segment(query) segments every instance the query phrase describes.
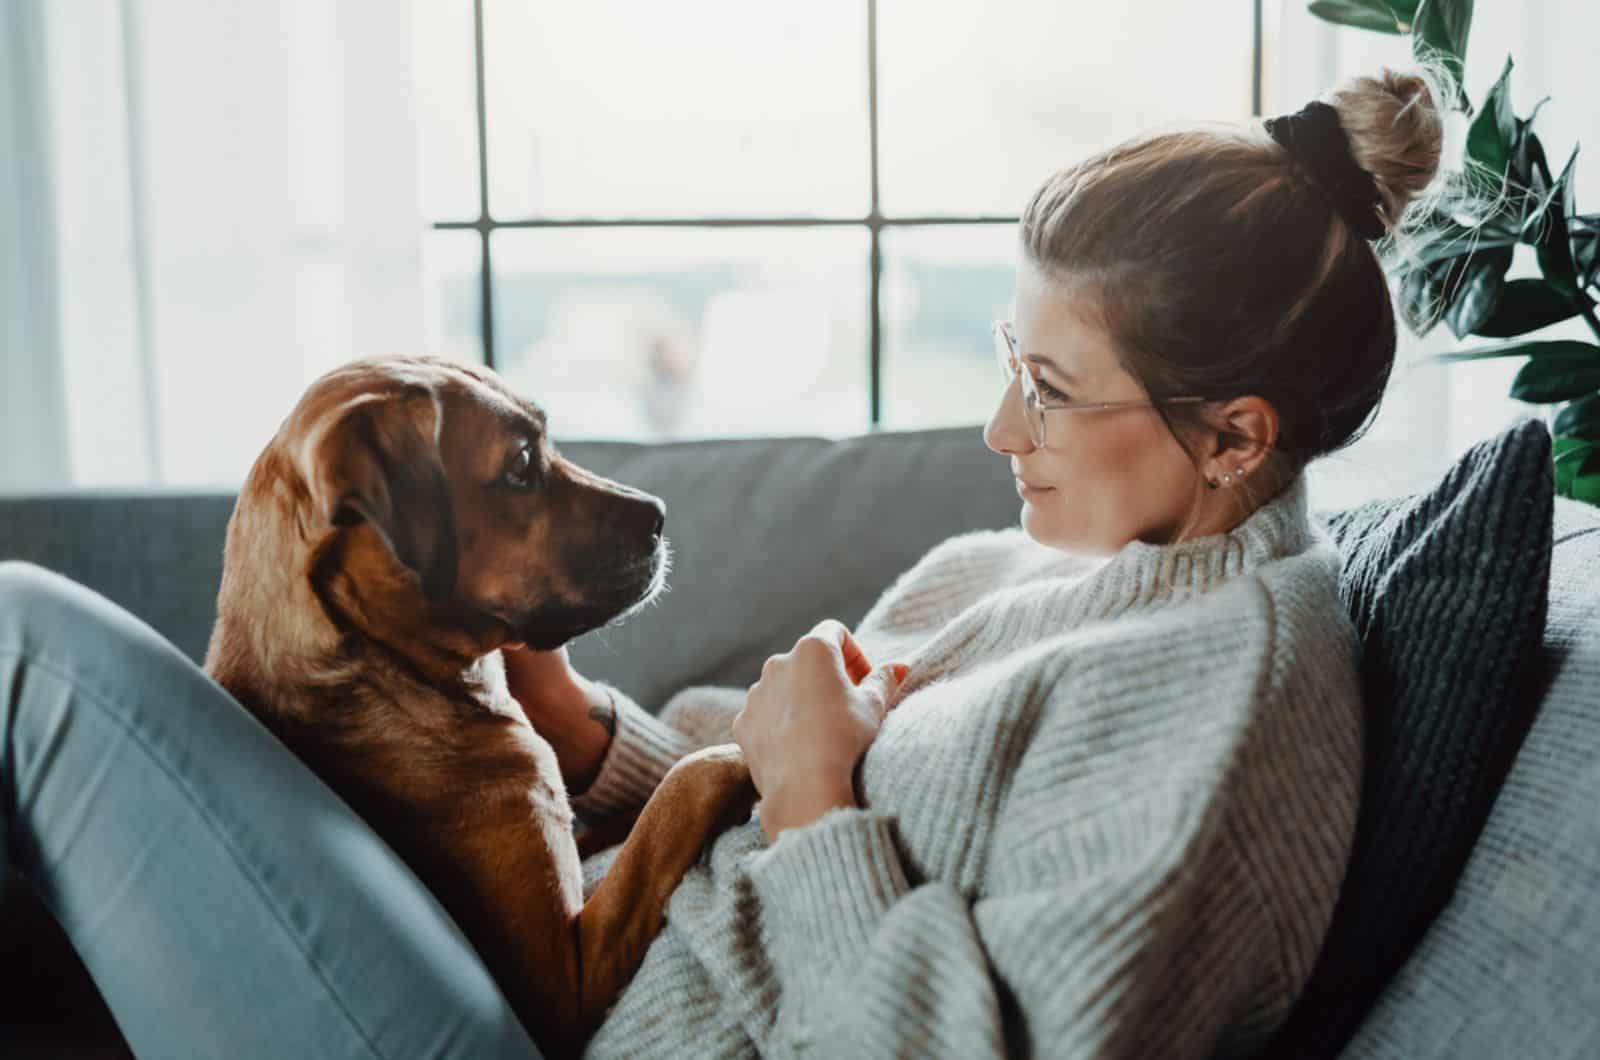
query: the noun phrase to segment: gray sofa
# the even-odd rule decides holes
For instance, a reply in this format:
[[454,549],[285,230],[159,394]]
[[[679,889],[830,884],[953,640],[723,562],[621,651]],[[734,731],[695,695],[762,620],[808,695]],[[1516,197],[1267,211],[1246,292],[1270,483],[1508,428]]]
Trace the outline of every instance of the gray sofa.
[[[970,429],[883,434],[839,441],[808,439],[706,441],[647,447],[613,443],[576,443],[562,447],[577,463],[663,496],[676,555],[670,593],[627,624],[580,640],[572,652],[583,671],[608,679],[650,706],[690,683],[749,683],[767,654],[785,648],[822,616],[855,622],[889,581],[938,540],[968,529],[1013,525],[1019,505],[1006,467]],[[1600,511],[1558,498],[1544,644],[1526,665],[1540,707],[1449,903],[1340,1055],[1351,1058],[1600,1056],[1600,866]],[[143,618],[197,660],[202,657],[213,615],[223,529],[233,501],[227,494],[86,494],[0,498],[0,558],[24,558],[80,579]],[[21,886],[13,885],[0,907],[0,967],[33,967],[31,989],[0,991],[0,1053],[30,1040],[38,1056],[69,1040],[117,1056],[115,1030],[63,944]],[[1567,1043],[1556,1052],[1528,1051],[1528,1041]]]

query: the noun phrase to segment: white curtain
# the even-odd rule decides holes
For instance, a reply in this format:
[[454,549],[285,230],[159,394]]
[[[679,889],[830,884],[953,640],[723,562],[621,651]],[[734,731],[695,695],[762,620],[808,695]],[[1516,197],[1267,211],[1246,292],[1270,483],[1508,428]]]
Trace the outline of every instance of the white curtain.
[[211,0],[7,0],[1,5],[0,220],[4,222],[5,273],[0,273],[4,462],[0,488],[119,486],[233,487],[305,385],[325,368],[357,356],[423,348],[421,254],[409,5],[372,0]]
[[[1458,342],[1442,323],[1420,341],[1402,329],[1397,369],[1377,421],[1363,442],[1315,467],[1319,502],[1331,506],[1423,487],[1466,448],[1521,416],[1545,414],[1539,407],[1524,405],[1505,396],[1521,361],[1485,361],[1444,367],[1427,362],[1426,354],[1495,342],[1473,336]],[[1574,145],[1582,140],[1591,152],[1600,147],[1600,80],[1593,63],[1594,40],[1600,39],[1600,5],[1591,0],[1477,0],[1465,64],[1465,88],[1475,104],[1481,103],[1509,55],[1513,56],[1512,97],[1518,114],[1525,117],[1542,97],[1551,96],[1534,125],[1557,171]],[[1405,63],[1410,55],[1407,39],[1336,26],[1308,15],[1305,0],[1281,0],[1269,18],[1267,83],[1263,109],[1267,114],[1295,110],[1343,78]],[[1576,182],[1577,205],[1585,212],[1600,212],[1600,164],[1579,163]],[[1573,320],[1542,331],[1534,338],[1595,338],[1581,321]],[[1459,160],[1467,120],[1453,120],[1446,149],[1447,165]],[[1509,276],[1537,276],[1537,265],[1531,250],[1519,247]]]
[[43,0],[10,0],[0,6],[0,359],[0,489],[39,488],[62,484],[67,475],[66,436],[61,419],[64,398],[55,279],[56,247],[49,130],[43,118],[46,89],[41,18]]

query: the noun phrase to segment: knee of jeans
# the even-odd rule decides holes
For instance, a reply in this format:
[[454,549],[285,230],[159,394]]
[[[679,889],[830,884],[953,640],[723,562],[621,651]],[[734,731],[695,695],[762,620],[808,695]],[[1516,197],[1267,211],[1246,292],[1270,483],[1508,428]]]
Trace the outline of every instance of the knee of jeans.
[[60,577],[30,562],[9,559],[0,561],[0,612],[8,614],[26,612],[39,595],[51,593],[51,580]]
[[57,625],[56,619],[65,612],[76,610],[70,591],[74,583],[61,575],[26,561],[4,560],[0,562],[0,646],[17,646],[29,639],[21,635],[25,627],[36,630]]

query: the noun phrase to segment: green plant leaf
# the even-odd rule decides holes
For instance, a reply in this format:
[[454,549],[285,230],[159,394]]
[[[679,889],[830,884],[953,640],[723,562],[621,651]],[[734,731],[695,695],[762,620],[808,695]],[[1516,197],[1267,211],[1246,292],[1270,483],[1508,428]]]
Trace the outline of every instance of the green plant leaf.
[[1526,120],[1518,120],[1510,161],[1500,193],[1504,195],[1496,212],[1484,224],[1513,231],[1519,240],[1532,244],[1536,242],[1539,228],[1531,219],[1543,216],[1553,200],[1554,181],[1551,177],[1546,156],[1538,135],[1531,128],[1533,116]]
[[1408,271],[1403,275],[1399,287],[1399,307],[1401,316],[1408,329],[1416,336],[1426,336],[1442,318],[1443,303],[1440,294],[1441,284],[1428,268],[1417,268]]
[[1520,369],[1511,386],[1510,397],[1531,403],[1546,404],[1570,400],[1600,389],[1600,346],[1576,343],[1585,348],[1582,352],[1538,357],[1531,360]]
[[1595,393],[1574,400],[1563,406],[1556,415],[1552,424],[1552,432],[1558,435],[1566,435],[1587,441],[1600,441],[1600,393]]
[[1570,437],[1559,438],[1553,446],[1553,462],[1557,464],[1578,465],[1585,461],[1600,444],[1586,439]]
[[1329,22],[1391,34],[1403,34],[1410,31],[1418,0],[1395,0],[1391,3],[1384,0],[1313,0],[1307,6],[1310,13]]
[[1600,458],[1599,450],[1591,453],[1576,475],[1573,476],[1564,490],[1558,483],[1558,492],[1575,500],[1594,505],[1600,505]]
[[1547,97],[1533,105],[1533,112],[1525,118],[1517,118],[1517,126],[1510,142],[1510,177],[1516,187],[1529,187],[1533,182],[1533,153],[1538,150],[1539,160],[1544,160],[1544,149],[1539,142],[1539,137],[1533,130],[1533,121],[1551,98]]
[[1511,248],[1517,246],[1517,235],[1504,232],[1491,232],[1483,226],[1476,229],[1464,229],[1460,232],[1447,232],[1440,240],[1416,251],[1416,258],[1421,266],[1429,266],[1501,247]]
[[1574,437],[1557,434],[1553,441],[1552,449],[1555,490],[1560,495],[1581,499],[1587,499],[1594,504],[1594,498],[1600,498],[1600,492],[1584,498],[1578,494],[1583,479],[1590,478],[1600,484],[1600,467],[1591,466],[1600,450],[1600,444]]
[[1546,218],[1552,224],[1560,222],[1565,233],[1564,221],[1560,220],[1571,196],[1571,185],[1578,149],[1576,145],[1559,179],[1549,181],[1547,167],[1543,165],[1542,148],[1537,151],[1540,162],[1531,176],[1529,193],[1524,198],[1524,205],[1532,207],[1525,210],[1520,225],[1519,237],[1525,242],[1538,246],[1547,235]]
[[1473,14],[1474,0],[1420,0],[1412,24],[1412,52],[1421,59],[1435,53],[1448,69],[1458,87],[1459,102],[1465,110],[1469,106],[1460,87]]
[[1574,214],[1572,184],[1578,152],[1576,145],[1551,192],[1551,199],[1542,210],[1544,222],[1538,231],[1537,254],[1541,270],[1547,280],[1568,295],[1576,297],[1579,291],[1576,269],[1568,236],[1568,218]]
[[1569,222],[1569,236],[1574,266],[1579,288],[1588,288],[1600,283],[1600,214],[1573,216]]
[[1600,346],[1582,340],[1547,340],[1504,344],[1433,355],[1432,360],[1443,363],[1521,356],[1527,356],[1536,361],[1591,358],[1600,360]]
[[1516,119],[1511,154],[1509,174],[1514,187],[1526,189],[1533,185],[1535,166],[1535,154],[1541,166],[1544,162],[1544,153],[1536,135],[1531,129],[1539,111],[1550,97],[1546,96],[1540,100],[1526,119]]
[[1488,318],[1497,303],[1507,269],[1512,262],[1513,246],[1496,242],[1487,247],[1475,246],[1470,252],[1408,268],[1400,277],[1400,310],[1403,320],[1414,334],[1425,335],[1443,318],[1459,339]]
[[1513,248],[1503,247],[1472,255],[1458,279],[1453,277],[1447,280],[1442,292],[1447,305],[1444,319],[1458,340],[1473,332],[1487,320],[1494,311],[1504,285],[1504,276],[1512,261]]
[[1600,504],[1600,471],[1596,471],[1576,477],[1562,496],[1569,496],[1575,501],[1581,501],[1585,504]]
[[1556,493],[1592,504],[1600,504],[1600,442],[1568,436],[1558,435],[1553,439],[1553,465]]
[[[1559,185],[1539,193],[1531,193],[1524,197],[1524,210],[1519,227],[1519,240],[1538,247],[1545,234],[1546,219],[1551,213],[1552,208],[1557,206],[1560,192]],[[1534,183],[1539,184],[1543,182],[1536,177]]]
[[1457,290],[1471,263],[1477,260],[1477,255],[1464,254],[1454,258],[1438,261],[1422,267],[1413,268],[1405,274],[1400,283],[1400,308],[1402,317],[1410,330],[1418,336],[1426,335],[1443,318],[1450,307],[1451,296]]
[[1426,266],[1410,268],[1404,272],[1399,282],[1399,307],[1401,316],[1409,330],[1418,337],[1429,333],[1440,317],[1439,283],[1430,275],[1430,269]]
[[1433,227],[1428,242],[1416,250],[1415,254],[1418,264],[1428,265],[1499,247],[1514,247],[1518,241],[1518,232],[1490,223],[1469,227],[1451,221]]
[[1528,156],[1527,175],[1526,184],[1532,194],[1538,197],[1545,196],[1555,183],[1550,172],[1546,153],[1537,134],[1530,129],[1525,136],[1525,145]]
[[1569,318],[1579,313],[1575,302],[1541,279],[1520,279],[1506,283],[1490,316],[1473,330],[1480,336],[1502,338],[1515,336],[1539,329]]
[[1466,148],[1467,156],[1485,167],[1497,176],[1503,178],[1510,164],[1518,133],[1517,120],[1512,109],[1509,81],[1514,61],[1508,55],[1501,75],[1491,88],[1469,130]]

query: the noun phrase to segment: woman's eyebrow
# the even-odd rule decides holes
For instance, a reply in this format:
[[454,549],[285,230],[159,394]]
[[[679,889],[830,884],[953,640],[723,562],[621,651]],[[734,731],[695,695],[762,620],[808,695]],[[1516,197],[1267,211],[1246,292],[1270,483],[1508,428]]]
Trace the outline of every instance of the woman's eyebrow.
[[1024,356],[1027,361],[1043,366],[1051,370],[1064,381],[1070,385],[1076,385],[1081,382],[1078,378],[1055,361],[1043,354],[1031,353]]

